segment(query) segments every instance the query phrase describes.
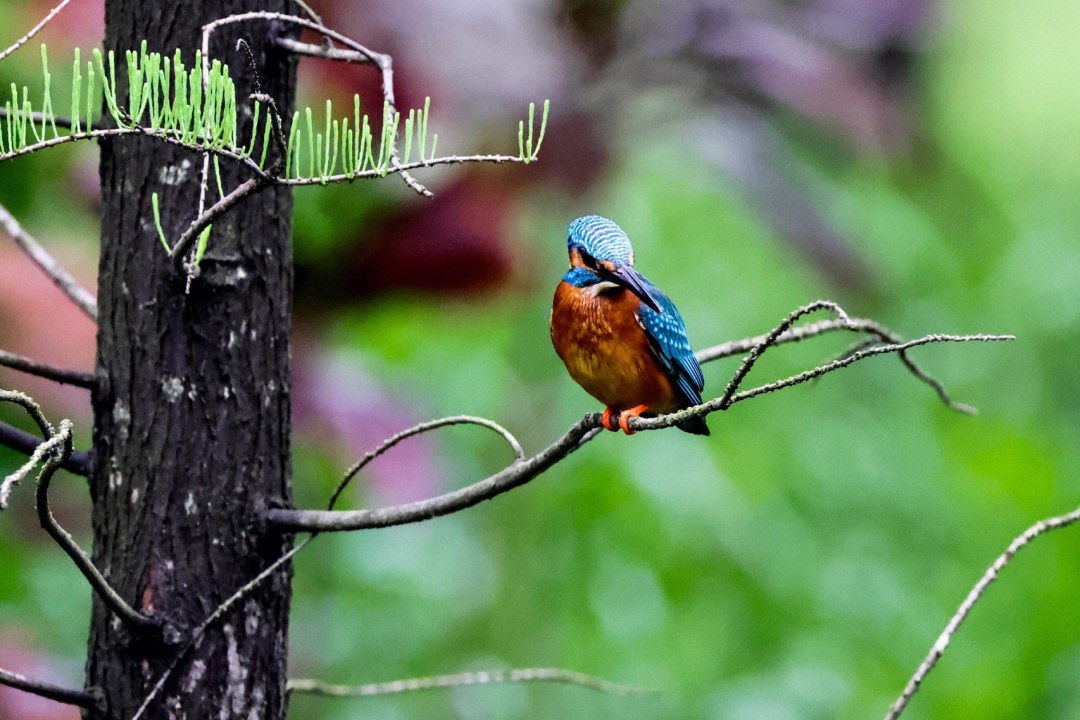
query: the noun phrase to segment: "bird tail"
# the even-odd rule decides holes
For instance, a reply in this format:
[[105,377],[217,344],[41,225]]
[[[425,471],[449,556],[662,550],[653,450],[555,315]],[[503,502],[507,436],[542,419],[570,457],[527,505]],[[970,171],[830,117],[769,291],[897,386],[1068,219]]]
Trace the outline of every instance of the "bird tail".
[[710,436],[710,431],[706,423],[705,417],[696,417],[677,424],[676,426],[683,431],[693,434],[706,436]]

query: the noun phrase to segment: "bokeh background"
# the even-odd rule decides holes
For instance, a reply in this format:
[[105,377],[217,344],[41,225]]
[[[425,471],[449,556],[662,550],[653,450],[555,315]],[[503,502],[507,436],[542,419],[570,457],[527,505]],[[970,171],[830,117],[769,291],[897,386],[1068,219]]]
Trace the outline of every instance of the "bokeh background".
[[[292,674],[355,683],[476,669],[557,665],[663,691],[659,697],[626,700],[559,686],[488,687],[359,700],[294,699],[292,717],[339,719],[686,718],[768,720],[881,717],[977,577],[1012,538],[1037,519],[1073,509],[1080,498],[1080,241],[1080,5],[1073,0],[681,0],[674,2],[560,0],[311,0],[329,24],[395,57],[404,108],[432,100],[440,151],[516,151],[516,124],[530,102],[551,98],[552,114],[539,163],[531,166],[461,167],[426,173],[435,201],[413,196],[395,179],[296,193],[295,486],[299,505],[319,506],[351,460],[393,432],[417,421],[460,412],[488,416],[508,425],[534,451],[597,405],[572,383],[550,346],[547,328],[551,294],[565,267],[565,226],[576,215],[599,212],[618,221],[634,239],[638,267],[677,301],[697,347],[764,332],[799,304],[824,296],[911,337],[934,331],[1015,333],[1011,345],[923,347],[916,358],[981,413],[971,418],[948,410],[894,358],[880,358],[712,417],[710,439],[670,431],[601,438],[533,483],[464,513],[416,526],[323,538],[297,559],[292,635]],[[907,712],[909,718],[1075,718],[1080,701],[1080,530],[1064,530],[1029,547],[985,596]],[[0,521],[0,667],[80,683],[90,598],[79,574],[36,526],[27,487]],[[0,172],[0,201],[92,287],[96,270],[97,150],[85,145],[6,164]],[[0,236],[0,347],[82,370],[93,367],[94,328]],[[464,485],[502,466],[509,454],[482,431],[465,427],[414,440],[377,462],[346,500],[354,507],[408,501]],[[55,66],[102,42],[102,0],[75,0],[44,34]],[[357,91],[375,109],[375,73],[308,60],[301,64],[302,96],[316,107],[328,96],[341,106]],[[760,383],[831,358],[852,340],[832,336],[769,352],[749,378]],[[87,445],[88,397],[0,370],[0,386],[24,388],[44,401],[51,417],[73,416]],[[70,476],[58,488],[58,516],[86,543],[89,537],[87,495]],[[68,709],[0,687],[0,718],[75,717]],[[50,2],[0,4],[0,45],[34,23]],[[36,45],[4,61],[0,84],[40,82]],[[707,396],[720,392],[736,360],[706,366]],[[20,459],[0,450],[0,468],[13,469]]]

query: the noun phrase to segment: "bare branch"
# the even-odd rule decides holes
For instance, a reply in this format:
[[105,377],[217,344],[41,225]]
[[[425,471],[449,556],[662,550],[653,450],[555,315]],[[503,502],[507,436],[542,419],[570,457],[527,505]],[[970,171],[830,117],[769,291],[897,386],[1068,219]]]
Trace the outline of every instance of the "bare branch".
[[47,25],[71,0],[61,0],[50,12],[29,31],[21,37],[12,45],[0,53],[0,60],[12,53],[31,39]]
[[26,357],[0,350],[0,366],[55,381],[63,384],[67,384],[92,390],[97,387],[97,378],[92,374],[54,367],[34,361]]
[[1003,553],[990,566],[968,594],[933,645],[929,653],[910,680],[899,697],[890,707],[884,720],[896,720],[904,710],[912,697],[918,690],[922,682],[943,655],[957,629],[966,618],[989,585],[993,582],[1004,567],[1010,562],[1017,552],[1042,534],[1074,524],[1080,519],[1080,508],[1067,514],[1042,520],[1029,527],[1024,533],[1014,539]]
[[277,37],[274,42],[281,48],[294,54],[325,59],[342,62],[375,65],[379,64],[372,57],[353,50],[347,50],[311,44],[285,37]]
[[[138,720],[161,691],[168,679],[189,651],[197,644],[208,628],[270,577],[296,554],[314,540],[318,533],[312,533],[309,537],[297,544],[223,602],[194,629],[187,641],[155,683],[131,720]],[[523,458],[524,453],[517,439],[503,427],[491,421],[467,416],[455,416],[419,425],[397,434],[363,457],[349,469],[328,502],[328,509],[332,510],[340,494],[354,475],[369,462],[406,438],[440,427],[458,424],[478,424],[499,433],[511,447],[517,459]]]
[[416,691],[498,683],[545,682],[573,685],[603,693],[621,696],[640,696],[660,693],[658,689],[617,684],[600,678],[569,670],[556,668],[529,668],[504,671],[479,671],[406,679],[389,682],[350,686],[327,683],[313,679],[297,679],[288,681],[287,692],[307,693],[338,697],[366,697]]
[[100,690],[95,688],[90,691],[86,691],[63,687],[51,683],[31,679],[17,673],[0,669],[0,684],[20,690],[61,703],[102,711],[103,696]]
[[61,444],[60,455],[55,454],[46,461],[38,481],[36,500],[37,511],[40,524],[68,555],[104,603],[122,620],[137,628],[144,630],[157,630],[161,626],[157,621],[140,613],[125,602],[111,586],[73,539],[57,522],[51,512],[48,501],[48,492],[52,477],[71,453],[71,422],[65,419],[61,422],[59,431],[41,447],[58,440]]
[[[818,321],[811,324],[786,330],[776,337],[772,343],[773,346],[798,341],[837,330],[847,330],[855,332],[865,332],[889,343],[898,344],[904,342],[902,337],[875,321],[858,318],[849,318]],[[725,343],[699,351],[695,354],[700,364],[748,352],[767,338],[766,334]],[[975,408],[953,400],[942,384],[919,367],[908,355],[905,350],[897,353],[901,360],[915,376],[932,387],[944,403],[955,410],[969,414],[976,414]],[[869,345],[861,345],[856,348],[861,349]]]
[[[42,439],[6,423],[0,422],[0,445],[7,447],[28,456],[32,454],[41,443]],[[86,453],[73,451],[62,467],[66,470],[74,474],[85,477],[89,475],[90,469],[90,456]]]
[[37,266],[50,277],[60,290],[91,318],[96,321],[97,317],[97,306],[95,298],[86,290],[80,286],[73,276],[57,263],[32,236],[24,230],[16,220],[4,207],[0,204],[0,224]]
[[580,447],[589,431],[599,427],[599,413],[587,416],[570,428],[559,440],[541,452],[525,460],[519,461],[495,474],[472,485],[435,497],[407,504],[374,509],[347,511],[329,511],[270,509],[265,514],[266,521],[278,531],[341,531],[393,526],[421,521],[459,511],[487,500],[530,481]]

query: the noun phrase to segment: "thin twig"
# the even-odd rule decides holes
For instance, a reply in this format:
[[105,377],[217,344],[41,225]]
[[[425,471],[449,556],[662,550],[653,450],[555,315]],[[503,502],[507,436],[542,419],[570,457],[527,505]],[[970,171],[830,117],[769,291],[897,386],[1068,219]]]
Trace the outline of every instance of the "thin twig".
[[11,214],[0,204],[0,224],[37,266],[51,278],[58,288],[93,320],[97,320],[97,306],[95,298],[76,281],[30,234],[26,232]]
[[1010,562],[1017,552],[1039,536],[1050,531],[1066,527],[1080,520],[1080,507],[1068,514],[1041,520],[1030,527],[1022,534],[1014,539],[1003,553],[990,566],[968,594],[933,645],[929,653],[907,684],[899,698],[891,705],[884,720],[896,720],[904,710],[912,697],[918,690],[922,682],[943,655],[954,634],[971,611],[986,589],[998,576],[1002,569]]
[[328,509],[332,510],[338,498],[352,478],[366,465],[405,439],[442,427],[463,424],[473,424],[487,427],[502,436],[515,454],[515,461],[525,460],[525,453],[517,438],[502,426],[488,419],[470,416],[461,415],[448,417],[415,425],[394,435],[366,454],[347,470],[342,480],[331,496]]
[[224,601],[197,626],[193,629],[187,641],[177,652],[173,659],[158,678],[130,720],[140,720],[150,705],[161,692],[169,678],[189,651],[195,647],[211,626],[237,604],[311,542],[315,535],[313,534],[286,552]]
[[[902,337],[875,321],[858,318],[824,320],[784,331],[772,341],[772,346],[798,341],[837,330],[847,330],[855,332],[865,332],[892,344],[898,344],[904,342]],[[976,410],[969,405],[954,401],[940,382],[927,373],[911,359],[905,350],[897,353],[901,360],[915,376],[930,386],[944,403],[955,410],[969,414],[975,414]],[[768,335],[761,335],[736,341],[732,341],[696,352],[699,364],[744,353],[765,340]]]
[[200,214],[184,232],[170,251],[171,256],[176,264],[181,264],[185,259],[187,253],[197,240],[201,232],[219,216],[226,212],[248,196],[266,187],[268,183],[259,178],[250,178],[229,193],[208,209]]
[[97,380],[94,375],[77,371],[50,366],[20,355],[0,350],[0,366],[51,380],[63,384],[67,384],[91,390],[97,387]]
[[849,321],[847,314],[840,306],[830,301],[819,300],[796,309],[751,349],[741,365],[727,385],[720,401],[720,407],[725,408],[730,405],[732,398],[740,384],[757,360],[769,346],[775,344],[777,338],[791,327],[802,316],[821,309],[829,309],[835,312],[841,322]]
[[621,696],[639,696],[659,693],[659,689],[618,684],[600,678],[569,670],[557,668],[527,668],[504,671],[479,671],[423,677],[351,686],[327,683],[316,679],[297,679],[288,681],[287,692],[307,693],[339,697],[366,697],[416,691],[498,683],[543,682],[573,685],[603,693]]
[[102,709],[103,695],[97,688],[87,691],[64,687],[43,681],[33,680],[17,673],[0,669],[0,684],[20,690],[61,703],[72,705],[89,709]]
[[61,0],[50,12],[29,31],[21,37],[12,45],[0,53],[0,60],[12,53],[31,39],[47,25],[71,0]]
[[322,24],[323,22],[322,18],[303,0],[293,0],[314,22]]
[[69,533],[58,524],[49,507],[48,492],[52,477],[68,458],[71,452],[71,422],[65,419],[61,422],[59,431],[42,447],[56,440],[60,440],[61,450],[59,455],[55,454],[46,461],[38,481],[36,496],[37,514],[41,525],[69,556],[103,602],[122,620],[137,628],[144,630],[155,630],[160,626],[157,621],[138,612],[121,598],[78,545]]

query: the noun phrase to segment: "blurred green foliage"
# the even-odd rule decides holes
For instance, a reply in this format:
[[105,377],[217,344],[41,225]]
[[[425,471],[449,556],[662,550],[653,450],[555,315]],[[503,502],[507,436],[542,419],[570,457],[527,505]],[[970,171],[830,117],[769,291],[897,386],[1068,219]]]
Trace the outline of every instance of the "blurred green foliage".
[[[827,296],[910,337],[936,331],[1015,333],[1013,344],[922,347],[915,356],[959,398],[980,408],[975,418],[952,413],[893,357],[876,358],[811,384],[748,402],[711,417],[712,438],[667,431],[603,437],[527,486],[466,512],[421,525],[321,538],[297,560],[292,634],[293,674],[356,683],[473,669],[560,665],[621,682],[665,688],[657,698],[624,699],[558,686],[471,688],[365,700],[292,698],[293,718],[690,718],[768,720],[881,717],[971,586],[1006,543],[1035,520],[1075,508],[1080,498],[1080,386],[1075,358],[1080,350],[1080,87],[1080,9],[1068,0],[1015,4],[978,0],[947,5],[935,50],[920,59],[918,100],[932,153],[896,160],[841,156],[800,135],[789,141],[815,172],[805,180],[819,211],[850,238],[873,273],[873,297],[834,289],[683,142],[627,121],[616,168],[588,198],[530,192],[515,226],[529,281],[510,293],[454,300],[388,295],[334,313],[320,328],[320,341],[344,353],[425,418],[466,412],[495,418],[516,432],[530,451],[545,445],[596,404],[568,378],[547,339],[549,298],[565,266],[565,225],[576,215],[598,211],[618,221],[634,239],[638,267],[677,301],[697,347],[764,332],[805,301]],[[1080,529],[1038,539],[991,587],[911,705],[905,718],[1074,718],[1080,701]],[[0,523],[0,622],[32,629],[36,642],[62,658],[82,658],[89,597],[77,574],[32,526],[25,488],[14,514]],[[386,189],[362,185],[297,192],[297,255],[304,263],[333,262],[333,228],[374,221]],[[454,428],[436,436],[440,488],[458,487],[502,467],[509,453],[480,429]],[[298,505],[320,506],[347,462],[310,436],[297,438],[294,476]],[[807,367],[846,349],[850,338],[828,337],[769,351],[748,380],[763,382]],[[0,197],[26,210],[50,185],[22,161],[19,188],[4,181]],[[706,397],[719,392],[736,365],[731,359],[706,366]],[[360,492],[357,502],[382,503],[380,495]]]

